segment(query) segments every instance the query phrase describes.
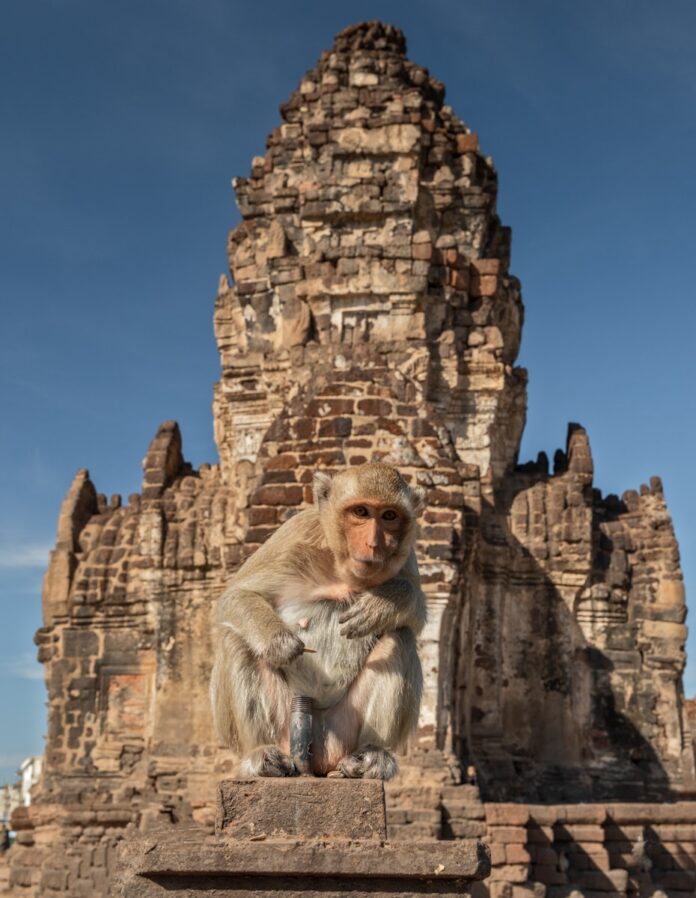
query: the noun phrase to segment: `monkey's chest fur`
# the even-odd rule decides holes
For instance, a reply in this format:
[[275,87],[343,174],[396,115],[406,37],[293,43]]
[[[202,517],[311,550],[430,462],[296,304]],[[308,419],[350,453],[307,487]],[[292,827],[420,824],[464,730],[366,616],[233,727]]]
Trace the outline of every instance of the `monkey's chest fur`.
[[369,653],[377,641],[375,636],[351,639],[341,635],[339,617],[347,607],[347,603],[330,600],[310,601],[292,600],[285,603],[279,610],[282,619],[314,653],[302,655],[284,669],[291,690],[294,694],[310,696],[318,708],[328,708],[339,702],[362,669]]

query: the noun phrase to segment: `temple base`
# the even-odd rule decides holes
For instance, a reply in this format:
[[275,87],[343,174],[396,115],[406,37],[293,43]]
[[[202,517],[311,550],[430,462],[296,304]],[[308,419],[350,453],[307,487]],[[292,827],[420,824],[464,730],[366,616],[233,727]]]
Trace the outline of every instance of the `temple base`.
[[303,778],[278,780],[233,780],[220,783],[215,836],[184,827],[127,840],[121,848],[119,877],[124,898],[167,898],[213,894],[218,898],[297,896],[323,898],[377,896],[467,895],[470,883],[488,876],[490,862],[487,847],[475,841],[387,842],[383,784],[375,781],[324,780]]

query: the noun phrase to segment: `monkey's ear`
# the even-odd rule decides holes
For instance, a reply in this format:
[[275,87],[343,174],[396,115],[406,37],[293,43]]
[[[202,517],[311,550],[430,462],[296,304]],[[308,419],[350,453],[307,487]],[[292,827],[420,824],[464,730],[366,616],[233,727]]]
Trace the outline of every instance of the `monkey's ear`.
[[418,517],[424,510],[426,502],[427,492],[423,487],[417,486],[411,488],[413,508],[414,516]]
[[321,471],[316,471],[313,476],[313,481],[312,486],[315,505],[316,504],[320,506],[328,500],[330,494],[332,482],[331,476],[325,472]]

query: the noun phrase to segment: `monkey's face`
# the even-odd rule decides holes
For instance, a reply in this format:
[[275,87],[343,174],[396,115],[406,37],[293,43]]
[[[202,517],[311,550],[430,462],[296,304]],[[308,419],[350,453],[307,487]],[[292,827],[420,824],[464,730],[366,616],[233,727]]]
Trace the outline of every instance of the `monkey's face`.
[[371,580],[385,569],[399,549],[406,523],[403,513],[397,506],[383,504],[367,498],[358,498],[342,509],[343,526],[349,558],[349,565],[352,575],[361,580]]
[[380,463],[370,463],[344,470],[332,477],[321,471],[315,472],[313,487],[325,536],[337,567],[337,574],[356,589],[378,585],[394,576],[402,567],[412,549],[417,533],[416,520],[422,509],[425,491],[418,487],[410,487],[394,467]]

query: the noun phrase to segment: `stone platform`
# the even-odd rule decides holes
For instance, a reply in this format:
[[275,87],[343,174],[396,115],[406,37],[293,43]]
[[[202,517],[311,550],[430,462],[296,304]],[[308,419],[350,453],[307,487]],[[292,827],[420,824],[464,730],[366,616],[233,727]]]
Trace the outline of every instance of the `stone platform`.
[[471,882],[487,877],[491,866],[487,847],[477,841],[433,841],[389,843],[386,838],[386,820],[383,783],[376,781],[301,779],[223,781],[219,787],[215,836],[189,828],[172,827],[169,831],[127,840],[121,848],[119,881],[124,898],[157,898],[211,894],[217,898],[257,896],[300,896],[304,898],[349,896],[451,896],[467,894]]

